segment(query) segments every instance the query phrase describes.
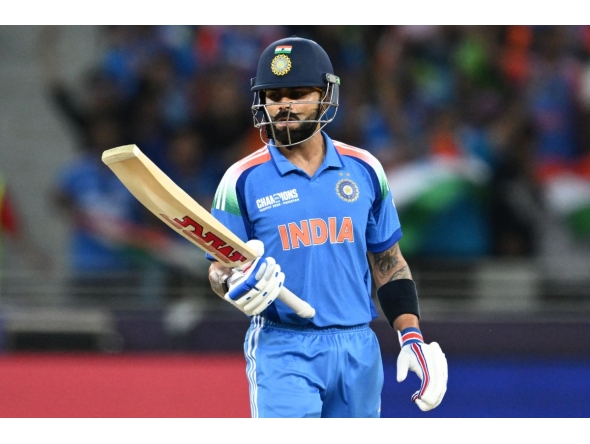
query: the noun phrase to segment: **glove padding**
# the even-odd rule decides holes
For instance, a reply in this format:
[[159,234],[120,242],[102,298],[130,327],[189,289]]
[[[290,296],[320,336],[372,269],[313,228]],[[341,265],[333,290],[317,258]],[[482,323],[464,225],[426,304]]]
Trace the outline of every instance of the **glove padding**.
[[[224,299],[231,303],[243,312],[249,316],[258,315],[270,305],[278,296],[285,280],[285,276],[280,267],[272,257],[258,257],[254,261],[236,269],[227,281],[229,291],[224,295]],[[248,245],[255,241],[248,241]]]
[[441,402],[447,390],[448,370],[447,360],[438,343],[434,342],[426,345],[423,341],[419,329],[411,328],[401,332],[400,337],[401,350],[397,360],[397,379],[399,383],[405,380],[409,370],[415,372],[422,381],[420,389],[412,395],[412,399],[422,411],[428,411],[437,407]]

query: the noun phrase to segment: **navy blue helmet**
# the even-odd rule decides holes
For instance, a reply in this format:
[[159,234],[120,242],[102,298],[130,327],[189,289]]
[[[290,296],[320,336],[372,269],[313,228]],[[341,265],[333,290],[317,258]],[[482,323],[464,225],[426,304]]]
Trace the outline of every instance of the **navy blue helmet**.
[[322,98],[317,103],[321,110],[318,114],[316,120],[304,121],[320,123],[320,127],[314,134],[334,119],[338,107],[340,79],[334,74],[332,64],[329,57],[323,48],[312,40],[294,36],[276,41],[267,47],[262,53],[258,63],[256,75],[251,81],[251,89],[254,93],[252,111],[254,118],[254,126],[261,130],[265,129],[267,138],[273,138],[271,120],[265,105],[265,90],[285,88],[308,87],[316,87],[322,89]]

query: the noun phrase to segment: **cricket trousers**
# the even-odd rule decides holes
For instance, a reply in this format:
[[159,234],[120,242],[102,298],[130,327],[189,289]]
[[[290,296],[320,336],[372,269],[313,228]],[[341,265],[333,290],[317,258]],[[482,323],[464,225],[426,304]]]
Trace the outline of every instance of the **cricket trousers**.
[[246,336],[244,347],[252,417],[281,417],[285,418],[320,417],[346,418],[351,417],[379,417],[383,382],[383,364],[377,337],[368,324],[346,327],[334,327],[322,328],[274,323],[259,316],[253,316]]

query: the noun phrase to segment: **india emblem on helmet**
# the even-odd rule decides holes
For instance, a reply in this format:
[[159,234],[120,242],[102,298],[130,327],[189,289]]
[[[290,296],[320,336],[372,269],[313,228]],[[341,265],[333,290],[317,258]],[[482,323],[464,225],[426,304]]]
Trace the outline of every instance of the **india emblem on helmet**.
[[280,76],[287,74],[291,69],[292,64],[290,59],[287,55],[283,54],[279,54],[272,60],[271,65],[271,70],[275,75]]

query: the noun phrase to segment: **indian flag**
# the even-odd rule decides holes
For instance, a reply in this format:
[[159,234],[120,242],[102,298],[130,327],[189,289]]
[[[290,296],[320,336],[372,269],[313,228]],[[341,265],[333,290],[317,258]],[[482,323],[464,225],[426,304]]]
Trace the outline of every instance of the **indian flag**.
[[565,223],[565,225],[575,239],[590,239],[590,183],[588,179],[572,172],[565,171],[551,178],[544,181],[543,188],[547,202],[551,210],[558,214]]
[[290,45],[280,45],[275,48],[275,54],[288,54],[291,52],[292,48],[292,46]]
[[429,236],[432,237],[433,228],[443,217],[448,218],[447,214],[457,214],[457,209],[462,207],[477,208],[483,204],[482,196],[486,186],[489,182],[491,172],[486,164],[476,158],[439,158],[435,156],[420,162],[410,163],[388,170],[386,174],[389,186],[392,191],[404,235],[400,241],[401,250],[408,256],[424,254]]

